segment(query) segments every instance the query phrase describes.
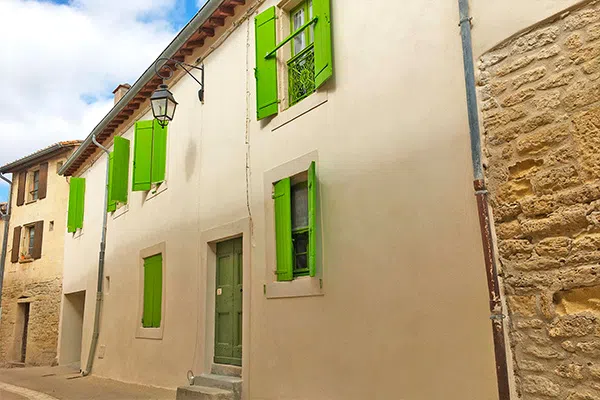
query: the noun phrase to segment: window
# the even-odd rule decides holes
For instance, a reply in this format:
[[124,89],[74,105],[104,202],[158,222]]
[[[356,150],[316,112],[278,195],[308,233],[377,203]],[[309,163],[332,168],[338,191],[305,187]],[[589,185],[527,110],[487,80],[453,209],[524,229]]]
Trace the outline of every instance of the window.
[[[262,119],[278,113],[282,97],[284,104],[294,105],[314,92],[333,75],[331,41],[330,0],[304,0],[286,13],[286,18],[276,18],[276,7],[269,8],[255,17],[256,62],[255,75],[256,81],[257,119]],[[277,20],[289,20],[289,35],[277,44]],[[287,85],[287,95],[285,89],[278,90],[278,65],[286,65]]]
[[37,170],[30,173],[29,186],[29,201],[34,201],[38,200],[39,189],[40,173],[40,172],[41,171]]
[[165,181],[166,169],[167,137],[167,127],[161,127],[157,120],[137,121],[135,127],[133,173],[132,191],[149,191],[153,185],[156,186]]
[[26,226],[24,238],[23,242],[23,246],[22,255],[26,258],[31,258],[33,253],[34,248],[35,236],[35,224],[30,226]]
[[162,254],[157,254],[144,259],[144,267],[143,306],[142,326],[145,328],[159,328],[161,323],[162,305]]
[[22,226],[18,226],[13,229],[13,245],[11,257],[11,262],[27,262],[41,258],[42,253],[43,235],[44,223],[42,220]]
[[312,162],[308,171],[280,180],[273,185],[273,193],[275,216],[276,259],[277,265],[276,272],[278,281],[289,281],[302,276],[315,276],[316,269],[315,240],[316,202],[316,182],[315,163]]
[[68,219],[67,224],[68,232],[76,232],[77,229],[83,229],[85,194],[85,178],[71,177],[70,180],[69,203],[68,208]]
[[[314,47],[314,25],[312,24],[301,33],[295,36],[292,42],[292,56],[287,63],[288,69],[288,86],[289,104],[292,106],[315,91]],[[307,22],[312,20],[313,11],[312,6],[312,0],[309,0],[304,2],[291,12],[291,32],[296,32]]]
[[58,175],[58,171],[62,168],[64,161],[61,161],[57,162],[56,171]]

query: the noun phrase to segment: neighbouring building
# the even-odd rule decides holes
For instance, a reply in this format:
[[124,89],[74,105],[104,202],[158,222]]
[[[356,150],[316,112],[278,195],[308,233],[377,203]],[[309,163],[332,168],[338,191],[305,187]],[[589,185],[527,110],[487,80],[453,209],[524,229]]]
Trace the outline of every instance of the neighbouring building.
[[[494,346],[478,209],[474,195],[458,3],[453,1],[354,2],[335,0],[210,0],[156,59],[175,70],[166,82],[178,103],[173,120],[163,127],[153,116],[149,98],[163,81],[152,66],[132,85],[120,85],[115,91],[115,105],[60,170],[71,182],[65,244],[59,363],[79,361],[85,372],[119,380],[170,387],[194,384],[180,389],[180,398],[202,394],[248,400],[335,399],[498,400],[497,358],[507,356],[512,398],[582,400],[600,399],[600,346],[599,275],[597,156],[600,147],[598,129],[600,14],[596,1],[471,1],[473,52],[478,63],[479,107],[498,261],[508,313],[491,316],[506,325],[506,351]],[[97,278],[104,211],[108,214],[104,272]],[[110,150],[108,156],[94,144],[93,138]],[[189,74],[176,65],[185,61]],[[95,326],[96,303],[101,311]]]
[[60,142],[0,167],[0,173],[13,175],[11,210],[1,301],[2,311],[0,322],[0,365],[49,365],[56,364],[64,250],[63,249],[65,224],[69,190],[67,180],[56,173],[78,145],[80,141]]

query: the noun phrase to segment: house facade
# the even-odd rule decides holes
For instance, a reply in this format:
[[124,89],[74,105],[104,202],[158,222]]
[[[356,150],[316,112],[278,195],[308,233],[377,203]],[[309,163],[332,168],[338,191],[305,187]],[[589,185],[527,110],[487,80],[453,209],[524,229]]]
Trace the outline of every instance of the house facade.
[[57,174],[58,170],[80,143],[78,140],[58,143],[15,161],[0,168],[2,174],[12,173],[13,178],[10,216],[9,225],[2,294],[2,314],[0,322],[0,362],[3,366],[14,365],[52,365],[56,363],[61,295],[65,217],[69,186],[65,179]]
[[[497,371],[477,207],[473,193],[461,39],[458,28],[458,4],[451,2],[404,2],[361,5],[335,1],[276,1],[210,0],[159,57],[186,63],[193,78],[170,60],[174,75],[166,83],[178,103],[173,120],[163,127],[153,118],[149,97],[162,81],[151,66],[131,87],[117,88],[118,101],[60,171],[71,179],[64,266],[59,363],[80,362],[85,372],[125,381],[177,388],[190,380],[198,386],[220,383],[245,399],[498,399]],[[542,51],[547,51],[562,34],[528,36],[548,18],[581,11],[570,6],[589,7],[576,1],[525,3],[512,0],[499,3],[471,2],[473,49],[479,67],[480,109],[486,135],[491,116],[485,102],[519,85],[535,85],[534,77],[512,81]],[[567,363],[567,349],[553,357],[558,341],[522,356],[514,341],[523,335],[544,341],[557,320],[536,315],[542,306],[534,292],[514,292],[507,285],[508,311],[503,321],[511,335],[506,352],[512,394],[575,399],[598,392],[590,383],[560,375],[579,370]],[[499,166],[485,147],[494,216],[503,215],[495,191],[512,170]],[[108,211],[104,271],[97,280],[104,211]],[[498,112],[536,96],[516,91],[513,98],[496,100]],[[514,238],[501,229],[505,221],[517,226],[517,215],[497,220],[494,234],[501,240]],[[518,118],[498,114],[499,123],[519,125]],[[518,236],[519,243],[531,250],[537,239]],[[520,321],[515,306],[528,305],[526,322]],[[504,274],[505,245],[500,242],[500,275]],[[577,30],[595,22],[595,10],[588,15]],[[487,73],[486,68],[506,65],[506,72]],[[590,63],[596,50],[581,50]],[[92,137],[108,149],[110,156],[93,144]],[[562,224],[556,221],[549,229],[560,232]],[[510,194],[530,195],[517,187]],[[101,311],[95,324],[97,302]],[[103,200],[108,183],[108,204]]]

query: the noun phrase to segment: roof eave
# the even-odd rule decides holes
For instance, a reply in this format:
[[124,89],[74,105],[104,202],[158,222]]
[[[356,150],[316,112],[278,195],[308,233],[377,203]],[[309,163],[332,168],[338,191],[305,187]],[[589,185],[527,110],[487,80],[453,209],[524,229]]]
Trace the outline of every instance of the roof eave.
[[[188,39],[207,21],[223,2],[223,0],[209,0],[180,32],[167,47],[137,80],[127,92],[120,100],[98,124],[86,138],[78,149],[68,159],[58,172],[59,175],[63,175],[70,170],[73,164],[83,153],[89,146],[93,145],[92,138],[102,132],[107,125],[117,116],[138,93],[155,75],[155,71],[154,66],[157,60],[164,58],[171,58]],[[157,65],[161,66],[167,61],[162,61]]]
[[56,144],[27,156],[13,162],[0,167],[0,173],[10,173],[24,168],[31,164],[32,164],[41,159],[46,158],[51,155],[60,153],[68,149],[80,145],[74,143],[68,144],[60,143]]

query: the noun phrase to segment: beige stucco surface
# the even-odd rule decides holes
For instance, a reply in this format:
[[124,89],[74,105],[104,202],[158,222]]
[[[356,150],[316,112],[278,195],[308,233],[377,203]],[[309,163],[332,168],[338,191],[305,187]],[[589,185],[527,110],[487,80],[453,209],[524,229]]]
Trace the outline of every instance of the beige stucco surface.
[[[128,210],[109,217],[106,271],[111,283],[104,302],[99,345],[103,356],[95,360],[94,374],[118,379],[170,387],[186,384],[186,371],[206,372],[212,353],[205,328],[214,318],[206,290],[211,287],[205,233],[250,216],[252,222],[245,292],[245,312],[250,312],[249,324],[244,324],[244,395],[246,399],[497,399],[485,274],[472,181],[457,3],[444,1],[372,2],[368,6],[332,0],[335,76],[317,95],[319,106],[298,117],[293,108],[270,121],[256,122],[254,78],[254,21],[243,22],[226,41],[204,60],[206,79],[205,103],[197,102],[197,84],[187,76],[170,88],[180,104],[169,128],[166,189],[153,196],[130,191]],[[323,296],[267,299],[264,286],[272,281],[267,229],[272,216],[266,214],[266,178],[270,172],[310,152],[318,155],[320,225]],[[81,235],[66,234],[64,293],[86,290],[82,361],[87,359],[93,316],[105,159],[101,158],[81,174],[87,181],[84,227]],[[479,54],[497,42],[574,2],[538,1],[473,4],[475,53]],[[140,251],[164,241],[166,246],[164,327],[162,339],[135,338],[139,325]],[[278,2],[266,0],[260,11]],[[133,140],[133,127],[122,134]],[[514,10],[518,3],[520,15],[516,20]],[[151,119],[148,111],[140,119]]]
[[[66,223],[65,215],[68,201],[68,185],[64,177],[57,175],[57,162],[67,160],[69,153],[64,152],[48,160],[48,182],[46,198],[16,206],[17,192],[17,179],[12,187],[12,207],[10,220],[2,299],[2,320],[0,326],[0,364],[16,361],[20,361],[16,344],[19,336],[17,300],[30,302],[30,312],[26,363],[33,365],[49,365],[55,362],[57,351],[57,343],[62,280],[62,271],[64,251],[63,246]],[[14,227],[29,224],[40,220],[44,221],[43,241],[41,258],[30,262],[11,263]],[[29,169],[38,168],[39,163]],[[54,224],[50,231],[51,220]]]

